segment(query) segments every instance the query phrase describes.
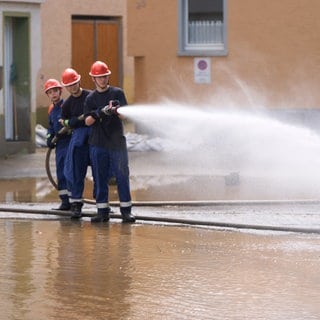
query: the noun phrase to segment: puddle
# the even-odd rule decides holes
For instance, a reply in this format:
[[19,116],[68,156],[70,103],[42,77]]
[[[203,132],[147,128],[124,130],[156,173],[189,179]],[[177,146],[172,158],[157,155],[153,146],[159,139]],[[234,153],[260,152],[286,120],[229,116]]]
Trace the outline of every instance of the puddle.
[[[277,200],[316,199],[318,195],[307,190],[306,193],[292,189],[289,185],[284,192],[280,192],[262,182],[248,178],[234,185],[227,183],[225,177],[197,175],[199,176],[161,175],[159,176],[135,176],[131,177],[131,187],[132,199],[135,201],[179,201],[242,200]],[[47,202],[58,201],[57,191],[46,177],[40,177],[38,178],[30,178],[4,179],[0,180],[0,202]],[[92,180],[87,177],[84,198],[92,200]],[[113,182],[110,186],[110,201],[118,201],[117,191]]]
[[260,235],[172,226],[168,227],[153,225],[124,225],[114,222],[108,224],[94,225],[87,221],[75,223],[68,220],[52,221],[0,219],[0,237],[7,240],[0,243],[0,312],[3,319],[58,319],[63,315],[63,319],[179,319],[249,319],[284,320],[317,319],[320,312],[318,292],[320,282],[319,271],[320,237],[315,235],[280,234]]

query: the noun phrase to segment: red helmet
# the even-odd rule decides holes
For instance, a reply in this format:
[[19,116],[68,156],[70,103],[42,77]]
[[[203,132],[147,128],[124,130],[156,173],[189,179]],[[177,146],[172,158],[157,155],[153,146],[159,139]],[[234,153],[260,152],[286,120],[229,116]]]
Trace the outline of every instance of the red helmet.
[[61,82],[63,86],[69,86],[74,84],[80,81],[81,77],[75,70],[71,68],[66,68],[62,74],[62,78]]
[[93,77],[97,77],[109,75],[111,74],[111,70],[108,67],[106,63],[99,61],[97,61],[93,63],[90,70],[89,75]]
[[53,88],[61,88],[62,90],[62,87],[59,81],[55,79],[48,79],[45,83],[44,88],[46,94],[47,92],[47,91]]

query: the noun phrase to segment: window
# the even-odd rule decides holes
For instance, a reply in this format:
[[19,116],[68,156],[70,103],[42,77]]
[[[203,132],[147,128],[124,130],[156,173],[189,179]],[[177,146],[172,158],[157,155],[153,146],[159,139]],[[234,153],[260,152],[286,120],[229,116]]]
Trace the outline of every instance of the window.
[[227,54],[226,43],[226,4],[227,0],[179,0],[179,13],[180,17],[179,30],[179,55],[207,55],[211,56]]

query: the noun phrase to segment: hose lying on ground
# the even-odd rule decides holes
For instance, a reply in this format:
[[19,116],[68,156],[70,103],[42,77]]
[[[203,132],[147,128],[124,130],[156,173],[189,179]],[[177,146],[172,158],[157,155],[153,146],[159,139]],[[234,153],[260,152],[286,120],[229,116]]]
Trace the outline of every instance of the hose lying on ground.
[[[291,232],[300,233],[316,234],[320,234],[320,229],[312,228],[291,227],[281,226],[259,225],[243,224],[223,222],[206,221],[200,220],[183,219],[173,218],[145,216],[136,216],[136,221],[148,221],[164,223],[180,224],[184,225],[195,226],[202,226],[223,228],[240,229],[247,229],[269,231]],[[66,217],[70,217],[71,213],[67,211],[52,210],[40,209],[30,209],[16,208],[0,207],[0,212],[22,213],[26,214],[49,215],[61,216]],[[84,217],[91,217],[97,213],[93,212],[83,212],[82,215]],[[121,219],[121,215],[110,214],[110,218]]]
[[[320,229],[310,228],[288,227],[272,226],[258,225],[242,224],[228,223],[182,219],[159,217],[141,216],[137,216],[136,220],[160,222],[165,223],[184,224],[188,225],[207,226],[225,228],[248,229],[271,231],[293,232],[306,233],[320,233]],[[183,206],[190,205],[195,206],[218,205],[239,205],[239,201],[234,202],[230,201],[226,202],[218,201],[168,201],[167,202],[161,201],[154,201],[152,202],[135,202],[134,206],[163,206],[167,205],[176,206]],[[32,214],[44,214],[62,216],[70,216],[70,212],[59,211],[55,210],[45,210],[4,208],[0,208],[0,211],[5,212],[12,212]],[[278,205],[291,203],[314,203],[319,204],[319,200],[311,201],[298,200],[296,201],[257,201],[241,202],[241,205],[264,204],[276,204]],[[50,158],[52,149],[48,148],[45,163],[46,172],[50,182],[58,190],[58,186],[51,173],[50,164]],[[84,203],[95,205],[96,203],[94,200],[84,199]],[[85,217],[92,217],[95,213],[85,213],[81,214]],[[110,215],[111,218],[117,218],[121,219],[121,215]]]

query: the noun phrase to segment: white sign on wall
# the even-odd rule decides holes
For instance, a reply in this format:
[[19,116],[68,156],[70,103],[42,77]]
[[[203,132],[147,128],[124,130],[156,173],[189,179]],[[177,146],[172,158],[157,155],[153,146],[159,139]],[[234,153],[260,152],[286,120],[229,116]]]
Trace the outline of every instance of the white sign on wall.
[[209,58],[194,58],[194,79],[195,83],[211,83],[211,59]]

